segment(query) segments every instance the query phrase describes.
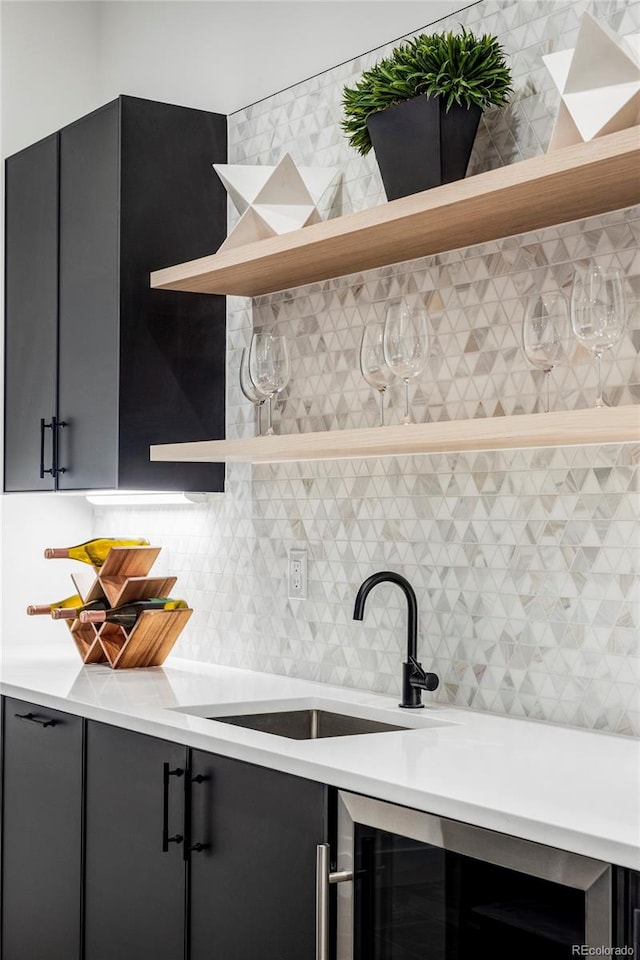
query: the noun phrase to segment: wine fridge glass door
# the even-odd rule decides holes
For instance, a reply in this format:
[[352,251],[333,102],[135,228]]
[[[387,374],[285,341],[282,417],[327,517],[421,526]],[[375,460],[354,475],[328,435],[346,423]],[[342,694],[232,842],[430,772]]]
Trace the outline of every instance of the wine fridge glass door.
[[353,872],[353,883],[338,886],[338,960],[467,960],[484,955],[496,960],[567,960],[574,946],[611,946],[611,867],[607,864],[501,834],[349,794],[340,794],[338,866],[348,863]]

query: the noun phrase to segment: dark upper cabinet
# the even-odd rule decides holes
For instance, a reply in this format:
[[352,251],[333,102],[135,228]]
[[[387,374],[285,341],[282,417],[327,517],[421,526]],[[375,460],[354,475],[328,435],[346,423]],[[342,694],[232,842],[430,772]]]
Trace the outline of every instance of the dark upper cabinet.
[[58,137],[57,133],[6,161],[5,200],[6,253],[5,272],[5,307],[6,311],[5,354],[5,490],[50,490],[54,485],[50,474],[40,475],[40,456],[51,456],[51,426],[45,431],[44,422],[49,424],[57,409],[57,368],[58,214]]
[[213,253],[226,236],[226,194],[211,165],[226,160],[226,116],[123,96],[6,161],[5,491],[122,489],[214,491],[223,489],[224,467],[220,464],[151,463],[150,444],[224,437],[225,301],[223,297],[150,290],[149,275],[153,269]]
[[3,704],[2,784],[3,788],[2,821],[2,912],[0,952],[4,960],[81,960],[81,940],[83,720],[75,716],[5,697]]

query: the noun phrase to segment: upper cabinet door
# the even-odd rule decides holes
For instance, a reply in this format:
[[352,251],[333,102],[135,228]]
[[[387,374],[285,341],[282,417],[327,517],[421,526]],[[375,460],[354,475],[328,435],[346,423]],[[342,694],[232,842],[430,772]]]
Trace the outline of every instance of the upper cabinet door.
[[4,489],[8,491],[40,491],[54,489],[54,480],[50,472],[40,476],[41,466],[46,470],[52,467],[52,427],[42,427],[41,421],[49,425],[56,414],[56,379],[58,284],[58,135],[54,134],[6,161],[6,180],[5,393],[5,466]]
[[60,490],[117,486],[119,318],[119,100],[62,129],[60,136],[60,308],[59,331],[59,417],[67,424],[60,432],[59,466],[66,470],[57,477]]

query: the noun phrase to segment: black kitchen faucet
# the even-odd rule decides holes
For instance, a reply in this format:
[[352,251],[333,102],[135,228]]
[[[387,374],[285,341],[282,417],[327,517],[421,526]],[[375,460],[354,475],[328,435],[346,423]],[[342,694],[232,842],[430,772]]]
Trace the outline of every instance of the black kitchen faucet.
[[400,574],[390,571],[382,571],[369,576],[361,585],[356,596],[354,608],[353,619],[362,621],[366,599],[372,588],[383,582],[391,582],[397,584],[404,592],[408,605],[407,642],[407,661],[403,663],[402,684],[402,701],[398,706],[406,708],[420,708],[424,706],[421,701],[421,690],[433,691],[439,686],[439,677],[433,673],[426,673],[417,659],[417,601],[415,592],[409,582]]

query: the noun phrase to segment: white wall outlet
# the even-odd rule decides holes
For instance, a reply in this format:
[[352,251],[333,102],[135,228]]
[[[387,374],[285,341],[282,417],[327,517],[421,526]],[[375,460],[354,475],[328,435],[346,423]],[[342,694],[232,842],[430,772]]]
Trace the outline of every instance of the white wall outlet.
[[289,551],[288,584],[288,597],[291,599],[307,599],[307,550],[293,549]]

